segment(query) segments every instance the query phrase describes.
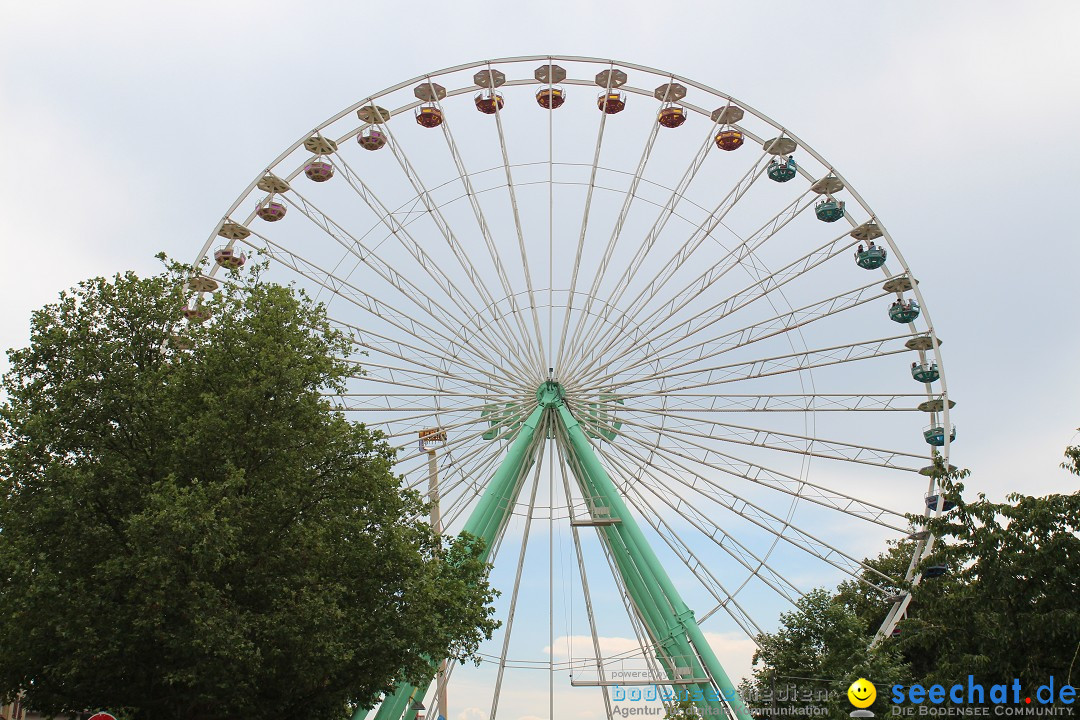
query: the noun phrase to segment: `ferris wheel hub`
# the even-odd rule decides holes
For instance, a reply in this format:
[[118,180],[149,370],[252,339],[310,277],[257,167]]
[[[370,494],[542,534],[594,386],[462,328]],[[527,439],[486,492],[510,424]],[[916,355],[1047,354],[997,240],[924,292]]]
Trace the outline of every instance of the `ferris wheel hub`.
[[541,384],[536,393],[537,400],[542,407],[549,408],[555,408],[563,404],[563,400],[565,393],[561,385],[557,381],[549,380]]

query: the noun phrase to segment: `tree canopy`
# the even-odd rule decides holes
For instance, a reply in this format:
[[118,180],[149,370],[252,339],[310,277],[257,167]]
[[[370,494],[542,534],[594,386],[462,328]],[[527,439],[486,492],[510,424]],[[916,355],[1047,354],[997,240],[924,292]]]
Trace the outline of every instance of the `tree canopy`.
[[335,413],[323,393],[341,388],[350,370],[351,339],[330,325],[322,308],[291,289],[262,281],[258,270],[234,275],[206,305],[213,319],[185,325],[181,318],[183,270],[175,266],[152,278],[127,274],[85,281],[33,315],[29,347],[10,351],[0,422],[0,697],[23,691],[26,705],[45,712],[106,708],[133,718],[266,718],[291,714],[340,720],[348,705],[369,705],[399,680],[418,682],[430,672],[429,658],[469,658],[496,627],[480,544],[468,538],[445,542],[421,518],[426,509],[419,495],[403,490],[393,471],[393,452],[378,434]]
[[[845,694],[850,683],[861,677],[870,678],[876,684],[906,683],[908,669],[896,647],[887,643],[870,649],[865,624],[853,609],[824,589],[819,587],[799,598],[795,610],[781,615],[781,626],[776,632],[759,635],[759,648],[754,656],[754,681],[746,687],[757,706],[777,708],[810,704],[829,707],[834,718],[851,710]],[[887,699],[882,692],[870,710],[887,714]]]
[[[946,576],[920,583],[913,592],[913,609],[901,624],[900,645],[916,673],[932,684],[972,674],[990,683],[1019,679],[1027,688],[1043,683],[1051,676],[1065,680],[1080,648],[1080,492],[1036,497],[1013,492],[1003,503],[992,502],[981,492],[973,502],[964,500],[963,472],[942,476],[943,493],[957,504],[954,510],[921,523],[942,539],[924,565],[944,565],[950,570]],[[1069,447],[1064,467],[1079,476],[1077,447]]]
[[[766,697],[771,687],[793,683],[804,689],[828,686],[842,694],[853,680],[864,676],[879,686],[878,700],[872,710],[887,712],[880,687],[895,684],[951,685],[972,675],[987,686],[1019,679],[1023,687],[1034,688],[1054,676],[1059,683],[1078,684],[1080,648],[1080,492],[1033,497],[1014,492],[1002,503],[993,503],[980,493],[971,503],[964,499],[966,471],[948,471],[938,462],[942,498],[955,502],[955,507],[936,518],[909,517],[914,526],[928,529],[938,538],[932,554],[921,563],[948,567],[946,576],[925,579],[917,585],[890,585],[885,590],[913,593],[906,617],[899,624],[900,635],[871,643],[890,606],[880,592],[854,579],[841,584],[835,593],[820,588],[802,597],[795,610],[782,616],[778,631],[760,636],[753,681],[744,688],[753,696]],[[890,577],[903,577],[911,561],[914,542],[897,543],[863,564]],[[1068,447],[1063,468],[1080,477],[1080,447]],[[881,584],[881,576],[865,570],[866,579]]]

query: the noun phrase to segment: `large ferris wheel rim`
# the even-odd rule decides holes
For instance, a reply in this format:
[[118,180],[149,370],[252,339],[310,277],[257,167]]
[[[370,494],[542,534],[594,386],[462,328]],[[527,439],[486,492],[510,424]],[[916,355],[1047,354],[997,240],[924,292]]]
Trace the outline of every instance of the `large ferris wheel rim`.
[[[727,100],[772,126],[798,144],[799,148],[809,154],[843,182],[844,187],[881,230],[895,258],[912,281],[912,291],[920,304],[940,376],[940,393],[928,393],[946,398],[942,422],[949,427],[949,406],[945,368],[929,309],[907,262],[885,225],[859,193],[836,168],[801,138],[763,112],[725,92],[682,75],[668,72],[649,66],[611,58],[567,55],[529,55],[483,59],[447,67],[420,75],[387,87],[349,106],[328,118],[311,130],[316,133],[386,95],[405,89],[414,84],[433,80],[443,75],[496,65],[544,61],[551,63],[558,61],[583,63],[630,69],[665,77]],[[224,216],[229,217],[255,188],[261,178],[303,145],[311,133],[305,133],[282,153],[250,182],[246,189],[240,193]],[[204,257],[214,242],[217,227],[207,239],[199,257]],[[947,432],[941,455],[948,466],[950,439]],[[648,95],[647,91],[623,86],[624,91]],[[447,91],[447,95],[472,90],[479,86],[471,85],[461,90]],[[544,84],[532,80],[519,83],[511,81],[506,84]],[[368,123],[362,123],[353,134]],[[292,173],[293,177],[300,172],[299,168]]]
[[[442,76],[478,68],[530,62],[563,62],[588,64],[642,72],[679,82],[737,106],[775,129],[798,144],[799,149],[812,157],[843,183],[844,188],[880,229],[894,259],[903,270],[893,276],[905,275],[912,280],[910,290],[920,304],[931,351],[939,369],[940,384],[936,390],[927,385],[926,396],[943,400],[942,421],[945,428],[951,427],[945,369],[933,323],[918,284],[900,250],[888,230],[854,187],[812,147],[781,124],[737,98],[714,88],[681,75],[634,63],[613,59],[583,56],[557,55],[533,55],[485,59],[439,69],[390,86],[355,103],[327,119],[297,140],[252,180],[245,190],[239,194],[222,221],[226,221],[254,191],[259,180],[301,147],[305,139],[366,106],[372,105],[381,98],[418,83],[431,82]],[[878,633],[889,632],[906,605],[905,601],[894,604],[893,611]],[[933,538],[927,543],[920,541],[911,569],[931,551]],[[205,258],[215,239],[220,222],[206,241],[198,259]],[[941,454],[947,468],[951,441],[950,433],[946,432]],[[469,85],[447,91],[447,97],[474,91],[479,86]],[[618,90],[648,96],[653,95],[649,90],[625,85]],[[507,80],[506,86],[546,84],[535,80]],[[592,86],[592,81],[567,78],[558,84]],[[709,110],[680,101],[682,107],[707,115]],[[368,127],[369,123],[362,123],[356,128],[341,138],[348,139]],[[289,180],[302,172],[302,165],[289,174]],[[397,110],[393,114],[420,104],[416,102]],[[763,139],[747,132],[747,136],[760,143]],[[932,476],[929,489],[934,490],[936,480]],[[848,215],[847,220],[854,227],[855,221]],[[248,216],[245,225],[253,219]]]

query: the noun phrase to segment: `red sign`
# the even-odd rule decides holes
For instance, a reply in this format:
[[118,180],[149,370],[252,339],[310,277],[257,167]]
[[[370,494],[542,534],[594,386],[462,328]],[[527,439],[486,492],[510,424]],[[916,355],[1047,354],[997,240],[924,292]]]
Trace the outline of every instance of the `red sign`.
[[104,712],[100,712],[91,716],[88,720],[116,720],[116,718],[110,714]]

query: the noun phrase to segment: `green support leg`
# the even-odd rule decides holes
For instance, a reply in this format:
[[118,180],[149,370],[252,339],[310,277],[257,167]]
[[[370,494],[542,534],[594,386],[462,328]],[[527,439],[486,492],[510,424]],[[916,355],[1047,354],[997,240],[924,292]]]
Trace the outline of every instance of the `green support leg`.
[[[488,558],[495,540],[504,524],[508,521],[513,504],[517,497],[530,463],[530,450],[546,407],[540,406],[533,411],[523,424],[502,462],[465,525],[463,532],[482,538],[485,543],[483,559]],[[413,698],[423,698],[430,682],[422,688],[400,683],[395,692],[383,700],[373,720],[413,720],[416,712],[411,709]],[[354,713],[351,720],[363,720],[370,709],[361,708]],[[433,678],[438,664],[433,663]]]
[[[724,711],[722,703],[709,698],[717,693],[739,720],[752,720],[748,710],[704,637],[691,611],[684,603],[589,443],[586,433],[563,403],[563,389],[556,382],[545,382],[537,392],[538,405],[526,420],[465,526],[464,532],[484,539],[486,560],[500,531],[508,520],[531,460],[531,449],[545,412],[552,410],[569,438],[571,468],[584,492],[605,502],[621,522],[600,528],[636,609],[658,649],[657,657],[670,679],[675,680],[676,658],[684,657],[695,678],[707,673],[713,682],[680,686],[702,692],[702,699],[694,698],[699,708],[712,714]],[[421,688],[403,684],[390,696],[384,699],[374,720],[416,720],[412,702],[426,694],[430,681]],[[354,713],[353,720],[363,720],[369,710]]]
[[625,543],[636,565],[651,577],[671,608],[673,625],[680,627],[705,666],[721,695],[739,720],[752,720],[750,713],[704,637],[691,611],[681,598],[602,465],[594,453],[583,430],[564,403],[558,402],[557,411],[567,433],[575,460],[592,482],[593,488],[614,512],[621,522],[612,527]]
[[[634,603],[636,609],[650,636],[663,651],[657,653],[657,659],[663,666],[670,678],[674,672],[674,666],[668,658],[675,655],[693,655],[688,647],[672,647],[673,638],[665,612],[666,601],[652,593],[649,581],[635,563],[631,552],[613,525],[598,530],[603,534],[617,569]],[[571,452],[569,458],[572,471],[584,492],[591,497],[601,497],[600,491],[579,463],[575,454]]]
[[[695,651],[691,646],[671,604],[647,565],[636,560],[637,550],[632,539],[625,536],[618,526],[607,526],[601,530],[614,557],[617,567],[638,612],[651,638],[658,649],[656,655],[669,679],[675,678],[677,667],[689,665],[693,678],[701,678],[705,673]],[[677,690],[697,700],[702,710],[708,709],[714,714],[722,712],[717,691],[708,683],[681,684]],[[591,496],[606,499],[608,495],[600,484],[594,481],[582,467],[575,452],[571,449],[572,469],[584,492]],[[677,658],[684,658],[680,664]]]

